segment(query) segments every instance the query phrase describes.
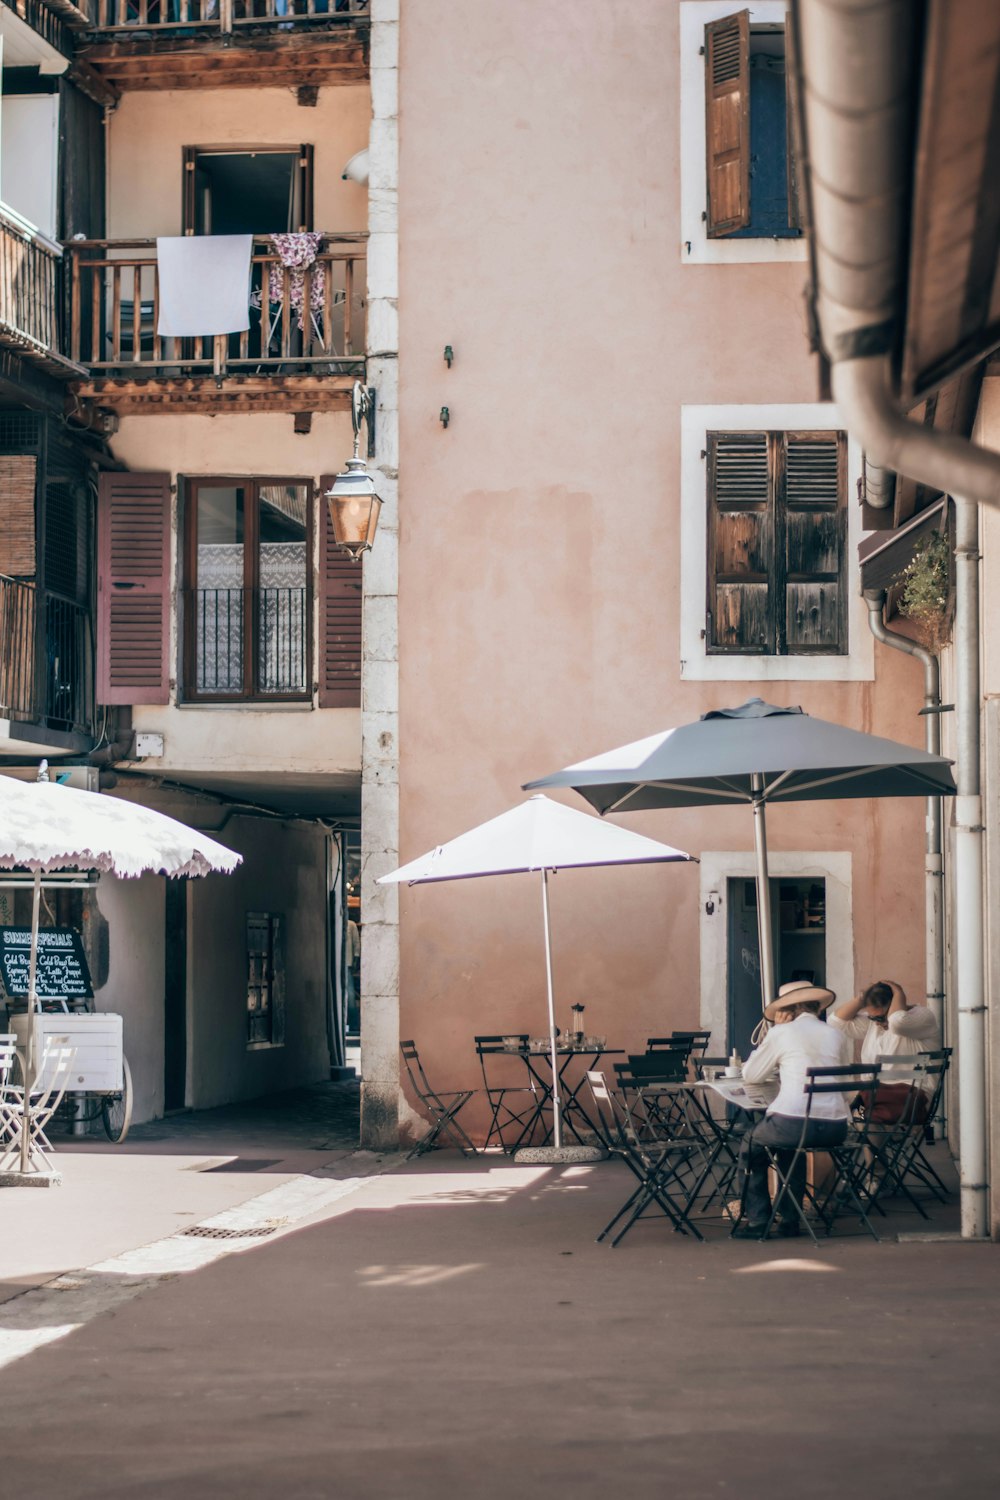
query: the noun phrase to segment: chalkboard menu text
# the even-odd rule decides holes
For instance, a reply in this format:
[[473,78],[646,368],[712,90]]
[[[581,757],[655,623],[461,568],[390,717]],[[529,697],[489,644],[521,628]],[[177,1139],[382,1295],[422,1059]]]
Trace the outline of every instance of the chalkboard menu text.
[[[93,992],[90,974],[79,933],[73,928],[41,928],[38,933],[36,988],[39,999],[93,999]],[[28,995],[31,939],[30,927],[0,927],[0,981],[8,998],[26,999]]]

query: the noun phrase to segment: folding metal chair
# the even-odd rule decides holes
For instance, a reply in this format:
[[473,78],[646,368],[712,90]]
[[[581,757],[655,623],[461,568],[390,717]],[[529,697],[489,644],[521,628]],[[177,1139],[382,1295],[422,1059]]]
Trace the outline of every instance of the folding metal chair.
[[[870,1187],[877,1208],[881,1199],[901,1195],[927,1220],[929,1215],[913,1191],[913,1187],[924,1187],[941,1202],[947,1201],[948,1189],[924,1154],[925,1133],[932,1125],[940,1106],[951,1049],[941,1049],[902,1060],[896,1055],[883,1060],[883,1077],[890,1081],[909,1082],[911,1087],[907,1104],[898,1121],[887,1127],[872,1126],[871,1137],[873,1165]],[[927,1099],[926,1110],[918,1107]]]
[[[767,1237],[781,1210],[791,1204],[800,1223],[817,1245],[818,1240],[804,1204],[807,1199],[829,1236],[839,1215],[849,1208],[877,1242],[879,1238],[866,1213],[874,1200],[865,1183],[872,1151],[869,1120],[882,1066],[849,1064],[807,1069],[804,1092],[806,1104],[799,1141],[789,1158],[788,1149],[761,1143],[778,1183],[770,1215],[762,1239]],[[858,1105],[848,1122],[846,1139],[838,1145],[806,1145],[810,1125],[816,1121],[811,1111],[817,1098],[834,1094],[849,1095]],[[792,1177],[803,1156],[826,1154],[831,1162],[832,1181],[825,1190],[806,1186],[802,1204],[792,1190]]]
[[655,1205],[668,1217],[676,1231],[691,1234],[700,1241],[704,1237],[688,1217],[685,1192],[680,1182],[680,1167],[695,1150],[693,1143],[664,1138],[651,1141],[641,1139],[626,1104],[614,1095],[602,1071],[588,1070],[585,1076],[592,1096],[601,1142],[610,1155],[624,1161],[638,1183],[626,1201],[597,1237],[599,1244],[623,1218],[624,1223],[610,1243],[615,1248],[639,1218]]
[[415,1144],[409,1155],[421,1155],[435,1147],[439,1140],[450,1142],[465,1155],[476,1154],[476,1148],[455,1117],[477,1090],[438,1092],[432,1089],[421,1063],[415,1043],[411,1039],[400,1042],[400,1049],[414,1094],[432,1118],[431,1131]]
[[[512,1153],[529,1139],[542,1113],[542,1101],[535,1083],[529,1073],[527,1084],[498,1083],[495,1072],[491,1078],[487,1065],[487,1058],[514,1060],[523,1068],[519,1054],[511,1052],[508,1042],[515,1039],[525,1049],[528,1042],[528,1033],[508,1035],[481,1035],[474,1038],[476,1050],[480,1063],[485,1093],[491,1110],[491,1119],[483,1149],[487,1149],[495,1142],[504,1152]],[[505,1131],[514,1137],[510,1144],[505,1137]],[[490,1065],[494,1069],[500,1064],[494,1063]]]
[[[28,1112],[28,1164],[31,1171],[47,1171],[45,1153],[53,1150],[44,1130],[61,1102],[67,1086],[76,1050],[68,1036],[48,1035],[46,1039],[36,1076],[29,1093],[30,1106]],[[4,1094],[3,1111],[7,1136],[0,1157],[0,1171],[15,1169],[20,1163],[25,1126],[25,1088],[8,1083]]]
[[673,1038],[690,1041],[691,1047],[690,1057],[692,1064],[697,1072],[701,1063],[703,1063],[711,1036],[711,1030],[686,1031],[682,1030],[675,1030],[671,1033]]

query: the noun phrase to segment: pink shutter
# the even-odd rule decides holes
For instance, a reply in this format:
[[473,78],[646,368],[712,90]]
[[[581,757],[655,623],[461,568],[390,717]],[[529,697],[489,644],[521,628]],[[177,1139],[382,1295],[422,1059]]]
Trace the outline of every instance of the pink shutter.
[[320,606],[319,707],[359,707],[361,702],[362,603],[362,563],[356,563],[335,544],[328,508],[322,496],[333,484],[333,475],[321,476],[320,486],[321,533],[319,594]]
[[158,473],[105,472],[101,474],[98,519],[98,700],[106,705],[166,704],[169,700],[169,641],[170,475]]

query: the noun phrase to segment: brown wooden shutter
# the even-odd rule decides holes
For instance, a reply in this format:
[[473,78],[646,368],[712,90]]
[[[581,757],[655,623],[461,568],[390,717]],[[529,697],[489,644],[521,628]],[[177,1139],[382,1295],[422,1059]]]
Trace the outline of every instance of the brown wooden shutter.
[[36,569],[35,539],[36,535],[35,502],[36,484],[36,458],[32,455],[2,455],[0,459],[0,575],[19,578],[34,578]]
[[789,433],[785,434],[783,502],[785,538],[785,650],[791,654],[846,652],[845,530],[846,526],[846,440],[843,433]]
[[165,704],[169,701],[170,539],[170,478],[169,474],[116,472],[101,474],[98,521],[98,698],[102,704]]
[[320,572],[319,595],[320,606],[319,681],[319,707],[359,707],[361,702],[362,606],[362,562],[356,563],[336,546],[324,493],[332,487],[334,476],[326,475],[320,479],[319,505],[321,512]]
[[796,61],[796,37],[792,13],[790,9],[786,14],[785,27],[786,136],[786,153],[788,222],[789,228],[802,228],[804,224],[799,165],[803,155],[802,148],[801,121],[798,108],[798,77]]
[[773,572],[774,548],[774,511],[770,437],[766,433],[708,433],[708,606],[707,643],[709,651],[761,654],[775,651],[774,602],[769,582]]
[[722,237],[748,225],[750,218],[750,151],[749,12],[745,10],[710,24],[705,27],[706,99],[707,231],[708,237]]

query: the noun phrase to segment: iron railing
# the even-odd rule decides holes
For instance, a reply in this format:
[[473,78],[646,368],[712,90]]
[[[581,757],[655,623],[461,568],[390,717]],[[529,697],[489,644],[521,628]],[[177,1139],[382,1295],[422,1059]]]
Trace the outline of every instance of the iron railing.
[[216,374],[312,371],[353,374],[363,370],[366,234],[324,235],[312,266],[299,270],[285,266],[267,236],[256,239],[251,262],[249,330],[238,334],[184,338],[159,335],[159,281],[154,240],[78,241],[65,246],[69,262],[70,358],[97,373],[125,371],[133,377],[190,371]]
[[60,252],[40,242],[37,233],[0,208],[0,342],[30,353],[46,354],[60,349],[59,306],[59,282]]
[[0,716],[15,720],[42,724],[61,730],[92,734],[95,725],[94,648],[90,609],[51,591],[39,596],[34,582],[0,576]]
[[86,18],[87,30],[94,32],[114,32],[118,40],[141,33],[230,33],[253,28],[292,30],[304,25],[360,22],[369,20],[369,0],[77,0],[78,8]]
[[[267,587],[248,590],[241,588],[202,588],[189,591],[190,622],[194,631],[194,692],[199,696],[230,696],[235,698],[304,695],[309,689],[309,637],[307,589],[303,586]],[[257,642],[251,658],[247,659],[247,641]]]

